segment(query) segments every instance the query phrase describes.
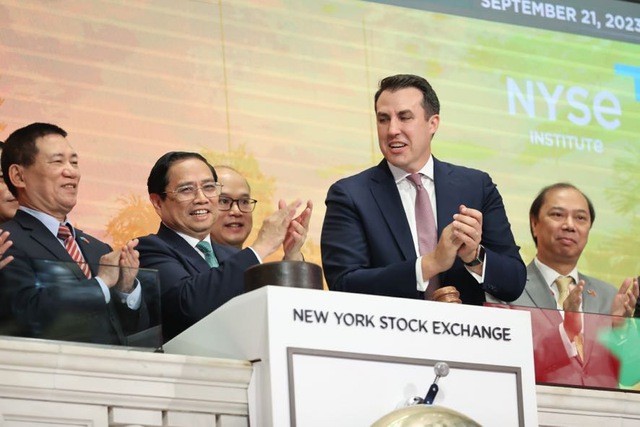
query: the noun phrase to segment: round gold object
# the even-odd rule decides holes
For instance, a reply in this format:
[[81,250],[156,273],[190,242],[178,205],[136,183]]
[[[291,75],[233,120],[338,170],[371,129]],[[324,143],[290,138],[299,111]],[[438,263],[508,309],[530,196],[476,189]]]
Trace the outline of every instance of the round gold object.
[[457,303],[461,303],[459,291],[453,286],[444,286],[434,291],[431,300],[433,301],[442,302]]
[[423,427],[427,426],[442,427],[479,427],[480,425],[467,416],[456,411],[445,407],[435,406],[421,404],[406,407],[396,410],[386,415],[375,422],[371,427]]

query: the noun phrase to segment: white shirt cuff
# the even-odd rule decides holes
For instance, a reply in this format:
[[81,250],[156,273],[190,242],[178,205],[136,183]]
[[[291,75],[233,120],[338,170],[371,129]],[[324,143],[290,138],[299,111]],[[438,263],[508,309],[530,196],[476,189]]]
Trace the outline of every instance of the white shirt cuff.
[[110,302],[111,296],[109,289],[104,282],[99,276],[95,276],[94,278],[95,278],[99,285],[100,286],[105,298],[105,303],[107,304]]
[[574,342],[570,341],[564,328],[563,323],[559,323],[559,331],[562,342],[566,353],[568,357],[577,357],[578,354],[576,346]]
[[429,280],[423,281],[421,262],[422,258],[423,257],[418,257],[415,264],[416,280],[416,282],[417,290],[421,292],[425,292],[428,286],[429,282]]
[[136,283],[134,288],[131,293],[127,293],[116,291],[122,303],[127,305],[128,308],[132,310],[136,310],[140,308],[141,304],[141,287],[140,283],[136,277]]
[[261,258],[255,250],[251,247],[248,248],[253,252],[257,259],[260,264],[262,264],[262,260]]

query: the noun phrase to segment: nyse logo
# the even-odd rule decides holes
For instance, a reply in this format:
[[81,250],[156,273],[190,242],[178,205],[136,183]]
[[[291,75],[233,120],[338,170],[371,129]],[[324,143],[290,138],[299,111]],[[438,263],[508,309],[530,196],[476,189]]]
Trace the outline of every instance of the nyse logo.
[[619,75],[628,76],[632,77],[634,79],[635,91],[635,100],[640,102],[640,67],[638,67],[622,64],[616,64],[614,67],[615,73]]
[[[551,121],[558,121],[558,104],[566,102],[570,108],[566,113],[566,118],[572,123],[579,126],[587,126],[595,119],[598,124],[604,128],[610,130],[617,129],[620,125],[620,117],[622,113],[620,102],[613,93],[604,90],[593,93],[583,87],[577,86],[566,87],[562,85],[548,86],[541,81],[526,80],[520,83],[511,77],[507,77],[508,108],[511,115],[517,114],[520,107],[531,118],[544,117]],[[543,108],[536,109],[536,104],[541,98]]]

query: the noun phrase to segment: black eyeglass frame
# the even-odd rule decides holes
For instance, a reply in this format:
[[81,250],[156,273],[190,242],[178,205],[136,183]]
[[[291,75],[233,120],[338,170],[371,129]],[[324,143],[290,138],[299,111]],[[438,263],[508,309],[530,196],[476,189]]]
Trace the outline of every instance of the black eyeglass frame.
[[[245,213],[250,213],[254,211],[258,200],[247,197],[244,197],[237,199],[224,195],[220,195],[218,202],[218,209],[223,212],[230,211],[233,207],[234,202],[237,206],[239,211]],[[249,202],[249,210],[244,210],[240,202],[245,201]],[[228,207],[221,205],[221,201],[230,201]]]

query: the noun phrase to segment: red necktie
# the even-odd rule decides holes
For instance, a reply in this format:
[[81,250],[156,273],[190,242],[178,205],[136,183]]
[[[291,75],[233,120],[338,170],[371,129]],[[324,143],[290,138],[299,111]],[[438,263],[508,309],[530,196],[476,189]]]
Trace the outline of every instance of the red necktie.
[[73,236],[69,227],[63,224],[61,224],[58,231],[57,237],[64,241],[65,248],[73,260],[78,264],[80,268],[87,278],[92,278],[90,269],[83,256],[78,245]]
[[[428,192],[422,184],[421,174],[415,173],[408,176],[407,178],[416,188],[415,213],[416,224],[420,254],[421,256],[434,251],[437,244],[437,230],[434,216]],[[425,293],[425,298],[429,298],[434,291],[439,288],[439,277],[436,275],[429,279],[429,285]]]

